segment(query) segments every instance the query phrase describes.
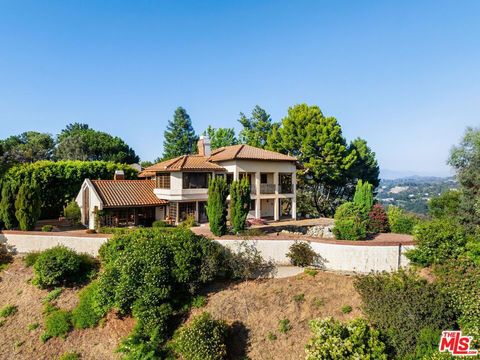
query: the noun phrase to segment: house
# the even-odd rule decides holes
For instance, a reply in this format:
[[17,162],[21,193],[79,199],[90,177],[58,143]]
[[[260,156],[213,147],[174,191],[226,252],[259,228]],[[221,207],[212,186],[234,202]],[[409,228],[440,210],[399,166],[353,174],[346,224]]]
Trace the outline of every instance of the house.
[[90,228],[95,228],[95,219],[98,213],[103,226],[149,225],[152,221],[168,219],[178,224],[191,214],[199,224],[207,222],[206,206],[208,198],[208,181],[214,177],[224,177],[228,183],[248,176],[251,186],[250,218],[270,218],[276,220],[287,217],[296,219],[296,175],[297,163],[296,158],[276,152],[265,150],[247,145],[236,145],[219,148],[211,151],[209,138],[201,137],[198,143],[198,154],[182,156],[158,163],[145,169],[139,173],[140,180],[124,180],[122,172],[116,172],[114,180],[85,180],[76,199],[82,211],[82,223]]

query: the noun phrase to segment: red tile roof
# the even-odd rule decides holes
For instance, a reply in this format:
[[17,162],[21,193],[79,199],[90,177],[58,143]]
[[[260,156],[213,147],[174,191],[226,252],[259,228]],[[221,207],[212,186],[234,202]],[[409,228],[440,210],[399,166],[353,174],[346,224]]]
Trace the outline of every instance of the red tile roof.
[[153,172],[162,171],[172,172],[173,171],[189,171],[187,170],[196,171],[226,171],[226,169],[214,163],[208,161],[208,157],[197,155],[184,155],[179,157],[161,162],[146,168],[140,175],[144,177]]
[[155,182],[152,180],[91,180],[91,181],[102,201],[104,207],[108,208],[117,207],[144,206],[148,206],[163,205],[168,203],[168,201],[160,199],[154,194]]
[[266,150],[243,144],[241,145],[236,145],[224,147],[213,150],[209,160],[214,162],[219,161],[231,160],[238,159],[259,160],[282,161],[294,161],[298,160],[294,157],[286,155],[276,152]]

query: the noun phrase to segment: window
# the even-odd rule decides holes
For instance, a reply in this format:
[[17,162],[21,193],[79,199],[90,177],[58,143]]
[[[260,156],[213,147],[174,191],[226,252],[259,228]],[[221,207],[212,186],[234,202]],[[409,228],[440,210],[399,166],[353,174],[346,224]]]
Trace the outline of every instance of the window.
[[227,184],[229,184],[230,185],[233,181],[233,173],[228,173],[226,174],[226,178]]
[[208,184],[210,177],[211,179],[211,174],[209,173],[193,172],[184,172],[183,175],[183,189],[204,189],[208,188]]
[[194,202],[188,202],[186,203],[179,203],[179,221],[183,221],[189,216],[195,216],[196,208],[196,203]]
[[255,200],[251,200],[250,203],[249,211],[250,209],[250,211],[254,211],[255,209]]
[[268,183],[268,177],[267,175],[269,174],[263,173],[259,174],[261,175],[261,183],[264,184]]
[[293,193],[292,178],[292,174],[290,173],[280,173],[279,175],[280,189],[280,193],[285,194]]
[[170,189],[170,173],[156,173],[156,188],[169,189]]

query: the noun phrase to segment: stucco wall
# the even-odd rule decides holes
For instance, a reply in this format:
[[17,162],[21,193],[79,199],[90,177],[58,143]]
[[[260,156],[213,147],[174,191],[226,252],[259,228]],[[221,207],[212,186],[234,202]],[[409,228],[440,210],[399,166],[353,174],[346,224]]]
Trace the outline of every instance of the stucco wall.
[[[340,244],[311,242],[312,247],[322,258],[324,267],[330,270],[366,273],[373,271],[391,271],[408,265],[408,259],[403,255],[406,250],[413,248],[413,245],[381,245],[377,246],[367,245],[346,245]],[[16,253],[25,253],[44,250],[57,245],[64,245],[77,251],[87,253],[96,256],[100,247],[108,238],[99,236],[91,237],[60,236],[56,235],[25,234],[0,233],[0,242],[6,242],[14,247]],[[290,240],[243,240],[256,246],[264,258],[271,259],[280,265],[288,265],[289,261],[286,255],[294,241]],[[241,240],[222,240],[216,241],[234,250],[238,249]]]

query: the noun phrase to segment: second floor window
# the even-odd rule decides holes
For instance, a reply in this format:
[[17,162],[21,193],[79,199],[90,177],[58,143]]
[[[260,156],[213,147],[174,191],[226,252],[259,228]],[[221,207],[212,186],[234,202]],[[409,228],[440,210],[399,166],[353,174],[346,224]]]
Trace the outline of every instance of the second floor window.
[[170,173],[157,173],[156,176],[156,188],[170,189]]
[[183,189],[199,189],[208,188],[208,183],[211,176],[211,174],[209,173],[193,172],[184,172],[183,175]]

